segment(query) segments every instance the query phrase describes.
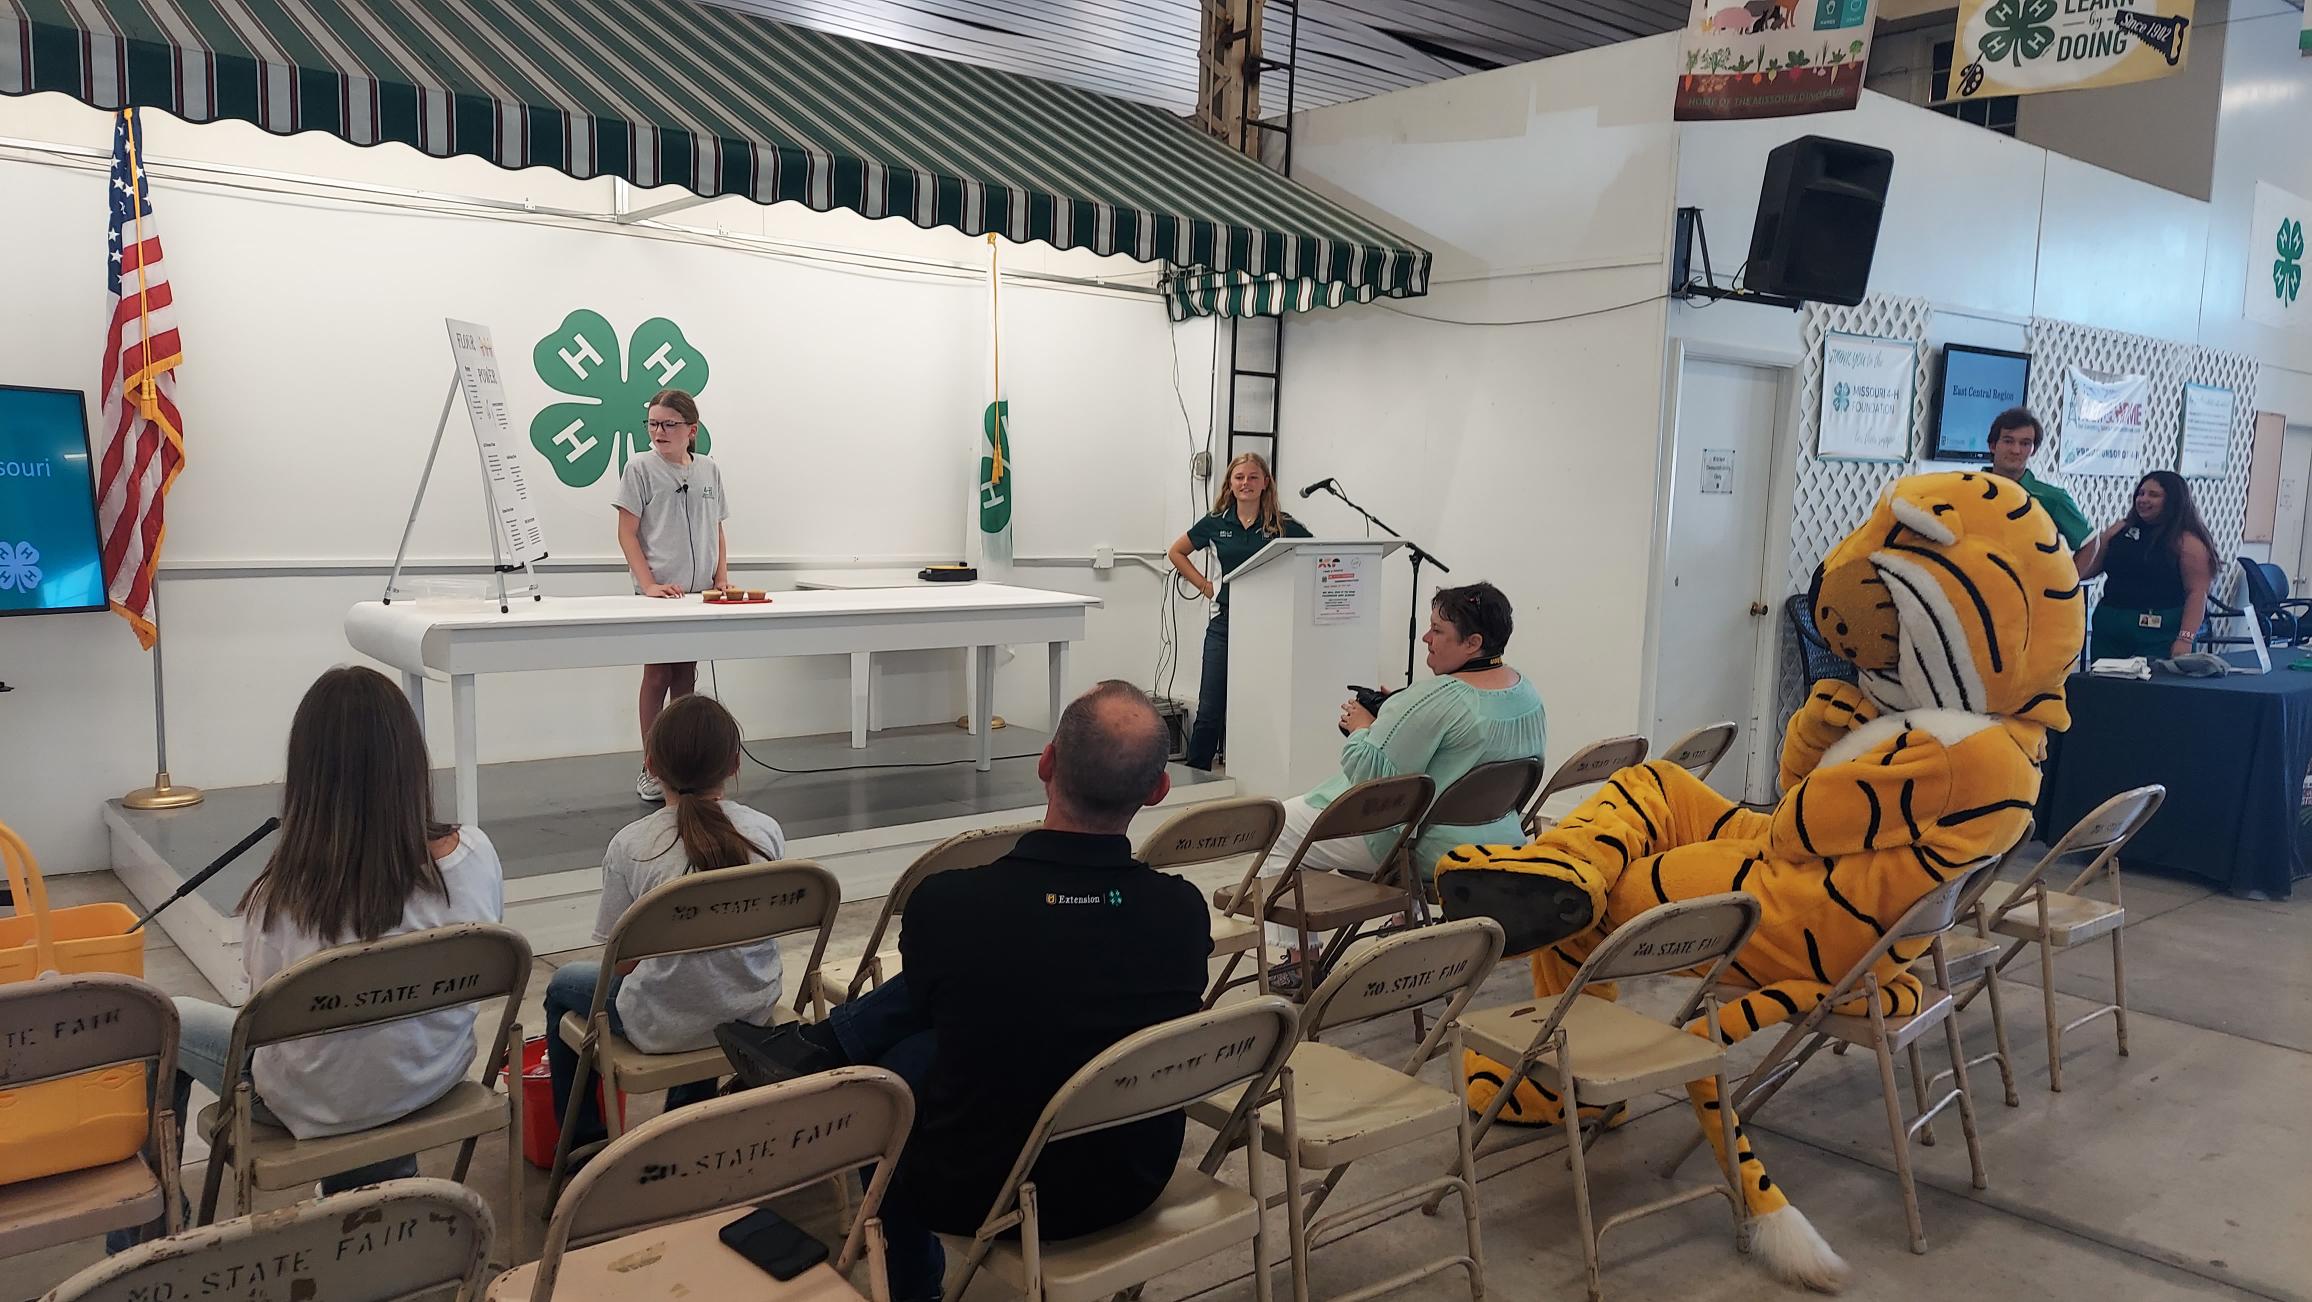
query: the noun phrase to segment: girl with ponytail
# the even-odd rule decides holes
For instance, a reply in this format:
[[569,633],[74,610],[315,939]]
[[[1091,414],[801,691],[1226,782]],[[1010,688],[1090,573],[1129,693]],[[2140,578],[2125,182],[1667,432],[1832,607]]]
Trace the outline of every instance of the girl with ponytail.
[[[687,694],[668,704],[650,729],[645,752],[646,771],[665,789],[665,807],[623,828],[604,853],[602,894],[593,939],[604,942],[623,913],[648,891],[685,874],[771,861],[784,857],[784,833],[772,817],[722,796],[741,764],[740,731],[731,714],[712,697]],[[781,993],[782,967],[776,940],[766,939],[730,948],[642,960],[619,974],[610,1010],[611,1029],[646,1053],[669,1053],[714,1047],[714,1026],[727,1020],[768,1023]],[[556,1115],[565,1115],[577,1054],[554,1031],[565,1013],[587,1015],[601,968],[596,962],[574,962],[557,969],[546,990],[545,1011]],[[590,1092],[576,1121],[575,1147],[604,1137],[597,1098]],[[672,1108],[713,1096],[715,1081],[671,1089],[665,1106]]]

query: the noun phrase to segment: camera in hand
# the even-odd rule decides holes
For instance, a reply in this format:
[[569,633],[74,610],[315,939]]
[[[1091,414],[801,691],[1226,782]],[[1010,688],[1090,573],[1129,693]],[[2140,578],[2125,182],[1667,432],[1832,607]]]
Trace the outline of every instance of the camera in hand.
[[[1351,692],[1357,704],[1369,714],[1376,715],[1387,697],[1393,694],[1393,690],[1351,685],[1346,689]],[[1345,725],[1341,725],[1339,731],[1345,736],[1349,735],[1351,730]]]

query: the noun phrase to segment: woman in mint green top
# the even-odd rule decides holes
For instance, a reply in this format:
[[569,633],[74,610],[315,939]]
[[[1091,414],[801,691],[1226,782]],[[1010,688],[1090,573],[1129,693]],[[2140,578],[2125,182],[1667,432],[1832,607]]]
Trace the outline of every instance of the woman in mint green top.
[[[1423,639],[1433,677],[1388,696],[1375,717],[1353,700],[1344,705],[1340,723],[1349,730],[1339,774],[1309,793],[1285,802],[1286,825],[1267,863],[1277,873],[1303,842],[1318,812],[1356,783],[1399,774],[1427,773],[1441,791],[1481,763],[1544,755],[1546,736],[1545,706],[1529,681],[1501,660],[1513,627],[1510,602],[1493,584],[1483,583],[1439,590],[1433,598],[1430,627]],[[1456,845],[1524,842],[1515,813],[1487,825],[1434,828],[1412,848],[1422,878],[1430,878],[1437,860]],[[1312,846],[1303,867],[1370,874],[1377,870],[1394,834],[1384,834],[1361,841],[1331,841]],[[1278,928],[1283,943],[1295,943],[1297,936]]]

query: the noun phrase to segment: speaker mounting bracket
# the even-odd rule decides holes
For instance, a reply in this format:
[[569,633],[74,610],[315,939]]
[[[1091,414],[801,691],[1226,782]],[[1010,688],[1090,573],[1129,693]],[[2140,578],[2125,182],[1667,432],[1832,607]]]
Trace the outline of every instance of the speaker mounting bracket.
[[[1789,296],[1765,294],[1716,284],[1700,207],[1679,207],[1676,214],[1675,242],[1669,293],[1671,297],[1683,300],[1699,299],[1740,302],[1796,310],[1803,308],[1806,300]],[[1698,242],[1701,259],[1701,275],[1694,275],[1692,254]]]

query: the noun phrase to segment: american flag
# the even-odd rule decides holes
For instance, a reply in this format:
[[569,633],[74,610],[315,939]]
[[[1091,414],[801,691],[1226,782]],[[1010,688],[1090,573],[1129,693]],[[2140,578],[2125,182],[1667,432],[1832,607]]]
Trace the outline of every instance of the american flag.
[[111,607],[131,622],[143,647],[150,650],[157,637],[153,591],[154,573],[164,536],[163,499],[183,465],[182,425],[175,397],[174,371],[181,361],[181,346],[143,165],[141,128],[137,109],[118,112],[111,173],[107,284],[110,314],[102,368],[102,450],[98,480],[102,557]]

